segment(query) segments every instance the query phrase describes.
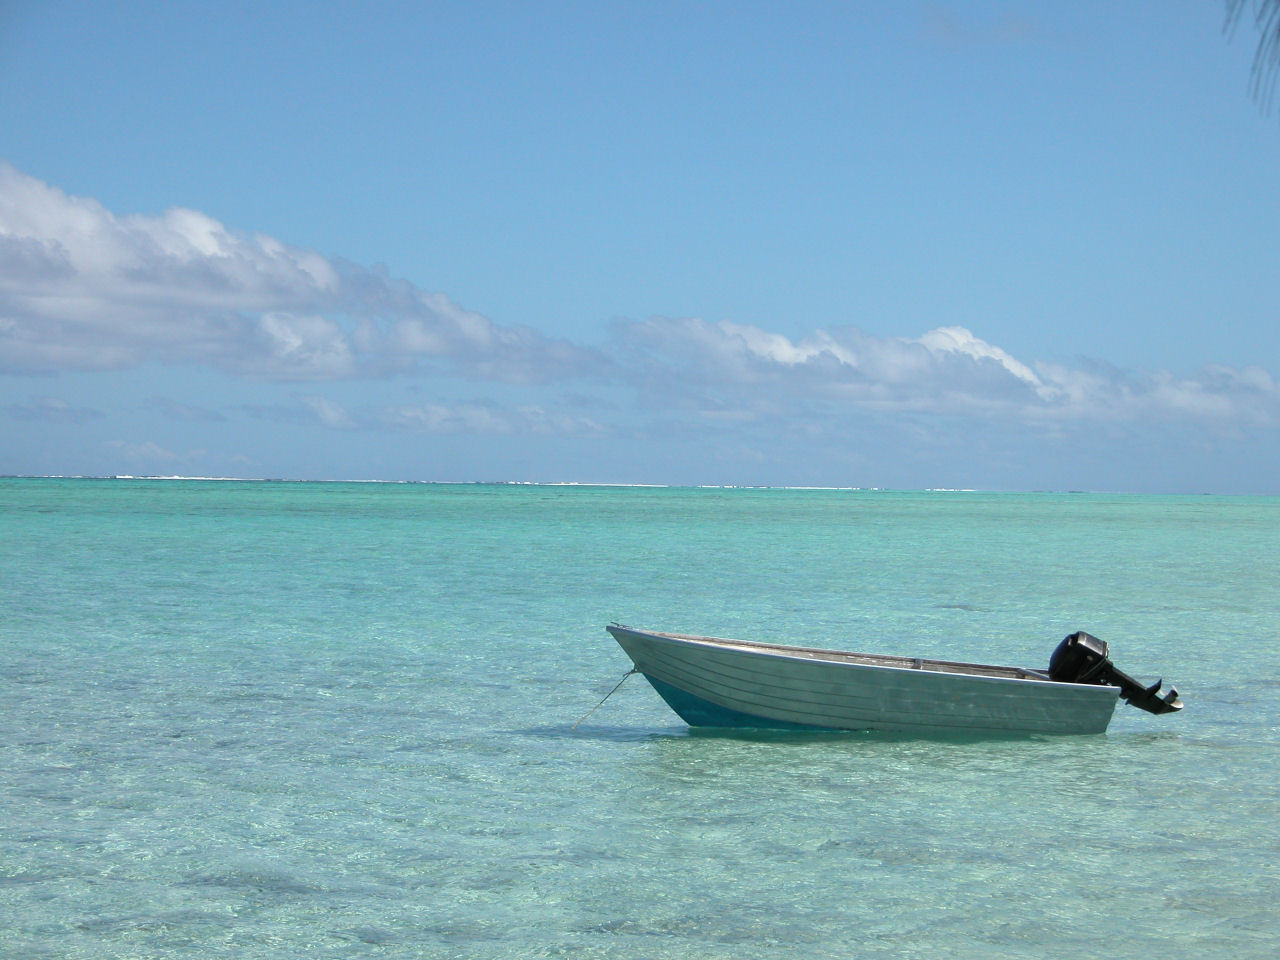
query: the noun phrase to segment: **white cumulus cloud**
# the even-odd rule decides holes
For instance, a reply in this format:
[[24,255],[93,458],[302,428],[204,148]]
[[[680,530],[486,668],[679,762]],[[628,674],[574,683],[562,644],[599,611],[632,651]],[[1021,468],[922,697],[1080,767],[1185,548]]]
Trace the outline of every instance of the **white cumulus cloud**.
[[[792,335],[732,321],[660,318],[618,322],[598,348],[551,338],[529,327],[499,323],[401,279],[258,234],[241,233],[196,210],[177,208],[155,216],[113,213],[95,200],[73,196],[0,163],[0,372],[21,374],[131,368],[145,363],[205,365],[239,377],[292,382],[445,374],[503,383],[488,399],[459,403],[418,395],[408,404],[383,403],[352,412],[315,392],[283,402],[269,396],[240,410],[255,418],[326,425],[340,430],[387,429],[432,434],[525,435],[622,435],[631,430],[753,432],[769,426],[791,437],[837,437],[852,418],[960,417],[1051,430],[1067,425],[1168,423],[1214,430],[1224,426],[1267,429],[1280,424],[1280,386],[1266,369],[1208,366],[1194,373],[1123,371],[1089,360],[1066,364],[1019,356],[946,319],[916,336],[874,336],[850,325]],[[8,418],[68,423],[97,415],[48,398],[7,407]],[[549,399],[537,389],[571,377],[594,379],[590,389],[609,398],[606,407]],[[176,418],[198,420],[198,409],[174,399],[167,408]]]
[[982,340],[963,327],[949,326],[932,330],[923,335],[918,341],[935,354],[949,353],[968,357],[977,361],[992,360],[1015,377],[1038,388],[1042,388],[1043,384],[1030,368],[1015,359],[1003,350]]
[[358,423],[343,406],[323,396],[309,395],[300,398],[301,402],[307,407],[322,424],[335,429],[350,430],[358,427]]
[[589,352],[522,327],[501,325],[381,272],[298,248],[261,234],[242,234],[199,211],[173,208],[157,216],[117,215],[93,199],[75,197],[0,162],[0,370],[19,373],[125,368],[151,361],[200,363],[264,379],[319,380],[411,372],[423,368],[512,382],[541,382],[572,375],[598,360]]
[[1076,366],[1021,360],[961,326],[942,326],[915,337],[876,337],[849,326],[794,339],[747,325],[691,319],[653,319],[616,325],[618,364],[634,367],[638,401],[648,408],[698,411],[701,421],[753,421],[773,417],[816,423],[843,412],[870,411],[995,417],[1035,424],[1095,421],[1113,422],[1158,419],[1209,424],[1234,420],[1256,426],[1280,423],[1280,387],[1264,369],[1210,366],[1189,377],[1163,371],[1127,372],[1084,361]]

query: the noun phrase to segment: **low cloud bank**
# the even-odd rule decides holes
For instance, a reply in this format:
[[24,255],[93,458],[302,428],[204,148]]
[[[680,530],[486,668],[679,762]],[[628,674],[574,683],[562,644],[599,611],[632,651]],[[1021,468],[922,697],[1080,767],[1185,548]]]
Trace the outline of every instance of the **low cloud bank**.
[[117,216],[92,199],[75,197],[0,163],[0,371],[20,373],[129,368],[146,362],[207,364],[234,374],[276,380],[322,380],[418,373],[433,370],[512,383],[538,383],[572,374],[596,359],[587,351],[523,327],[501,326],[448,300],[376,271],[294,247],[262,234],[243,235],[200,212],[177,208],[156,216]]
[[[630,411],[613,409],[604,414],[620,424],[629,412],[701,430],[778,420],[816,429],[830,418],[886,412],[1010,420],[1043,425],[1167,420],[1254,429],[1280,423],[1280,388],[1266,369],[1210,366],[1189,377],[1165,372],[1127,372],[1083,360],[1074,366],[1018,359],[960,326],[944,325],[913,338],[875,337],[848,326],[797,338],[727,321],[656,319],[615,323],[604,343],[593,348],[546,336],[528,327],[500,324],[380,271],[285,244],[269,236],[239,233],[200,212],[176,208],[158,216],[116,215],[92,199],[75,197],[0,163],[0,373],[29,374],[132,368],[145,363],[205,365],[242,377],[285,382],[447,376],[512,385],[537,397],[536,387],[595,379],[601,392],[633,391]],[[309,394],[289,408],[337,430],[371,427],[432,433],[506,434],[535,432],[598,435],[611,429],[594,415],[544,402],[425,402],[354,413],[323,397]],[[84,419],[96,413],[46,399],[9,409],[11,417],[53,420]],[[223,414],[160,400],[184,419],[215,419]]]
[[649,402],[703,409],[722,417],[729,406],[743,415],[763,415],[808,404],[829,414],[852,409],[1012,418],[1034,423],[1160,419],[1237,422],[1246,427],[1280,423],[1280,388],[1266,369],[1208,366],[1190,378],[1165,372],[1131,373],[1084,360],[1075,367],[1040,362],[1024,363],[960,326],[939,327],[916,338],[874,338],[852,327],[818,332],[798,340],[736,323],[663,319],[619,324],[614,330],[647,386],[640,392]]

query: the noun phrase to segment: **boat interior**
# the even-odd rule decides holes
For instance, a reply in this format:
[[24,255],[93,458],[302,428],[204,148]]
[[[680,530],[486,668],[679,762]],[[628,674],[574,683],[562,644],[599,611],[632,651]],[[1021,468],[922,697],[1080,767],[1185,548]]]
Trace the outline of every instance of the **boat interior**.
[[841,662],[901,669],[913,669],[944,673],[1017,679],[1046,681],[1050,679],[1047,671],[1026,668],[875,654],[839,651],[825,649],[662,632],[651,632],[651,635],[727,648],[827,662]]

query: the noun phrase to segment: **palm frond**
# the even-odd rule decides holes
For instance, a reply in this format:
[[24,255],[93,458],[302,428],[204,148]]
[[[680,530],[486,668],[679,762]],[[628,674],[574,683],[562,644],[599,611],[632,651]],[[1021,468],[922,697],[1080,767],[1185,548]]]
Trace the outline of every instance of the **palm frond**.
[[1263,111],[1269,113],[1274,102],[1274,93],[1277,76],[1280,71],[1280,0],[1225,0],[1227,11],[1225,30],[1231,35],[1248,10],[1252,12],[1252,20],[1260,35],[1251,73],[1251,93]]

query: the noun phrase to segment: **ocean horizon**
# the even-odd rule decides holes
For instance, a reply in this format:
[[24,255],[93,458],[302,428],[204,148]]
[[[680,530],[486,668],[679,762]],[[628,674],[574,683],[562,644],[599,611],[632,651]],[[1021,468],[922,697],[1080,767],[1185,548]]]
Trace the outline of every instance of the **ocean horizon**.
[[0,480],[107,480],[130,481],[188,481],[254,483],[387,484],[392,485],[593,487],[629,489],[760,490],[834,492],[1043,494],[1101,495],[1143,497],[1210,497],[1280,499],[1278,494],[1204,491],[1194,492],[1181,491],[1149,492],[1121,489],[942,487],[908,487],[819,484],[740,484],[625,482],[593,480],[463,479],[292,477],[216,476],[164,474],[0,474]]

